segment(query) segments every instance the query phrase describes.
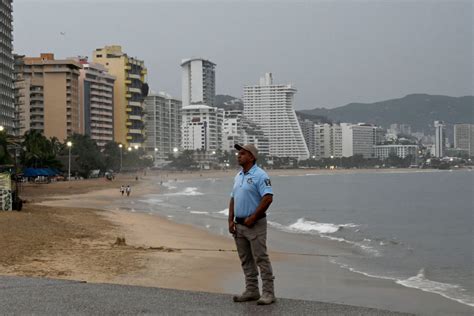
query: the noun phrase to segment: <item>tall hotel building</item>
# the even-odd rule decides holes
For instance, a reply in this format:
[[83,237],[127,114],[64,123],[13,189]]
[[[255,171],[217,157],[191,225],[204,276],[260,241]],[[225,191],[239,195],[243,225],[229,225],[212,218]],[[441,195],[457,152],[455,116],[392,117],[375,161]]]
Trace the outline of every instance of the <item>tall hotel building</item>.
[[79,88],[79,79],[81,64],[73,60],[55,60],[53,54],[41,54],[40,57],[17,57],[15,66],[16,74],[15,84],[17,89],[17,112],[21,125],[18,133],[22,134],[30,129],[40,131],[47,137],[57,137],[61,142],[74,133],[82,133]]
[[445,135],[445,125],[443,121],[434,121],[435,133],[435,137],[434,156],[440,158],[444,157],[445,139],[444,141]]
[[200,58],[184,59],[181,64],[182,72],[182,101],[183,107],[196,104],[202,104],[213,107],[215,104],[215,64],[208,60]]
[[93,54],[93,61],[103,65],[108,71],[112,75],[116,78],[114,86],[114,140],[126,146],[134,147],[135,146],[141,147],[145,145],[146,134],[145,123],[145,113],[144,100],[148,93],[148,86],[145,81],[147,70],[144,65],[143,61],[130,57],[126,53],[122,52],[121,46],[104,46],[106,47],[96,49]]
[[383,141],[384,135],[384,130],[381,128],[374,125],[362,123],[357,124],[341,123],[342,139],[342,157],[350,157],[356,155],[362,155],[364,159],[371,158],[375,158],[375,146]]
[[182,108],[182,140],[181,147],[185,150],[191,150],[216,151],[221,148],[222,140],[222,126],[224,115],[224,110],[216,107],[212,107],[205,105],[190,105]]
[[224,114],[223,109],[215,108],[215,69],[216,65],[210,61],[200,58],[184,59],[181,64],[182,72],[182,102],[181,147],[185,150],[199,150],[206,151],[208,156],[210,152],[220,149],[222,145],[222,126]]
[[83,133],[90,136],[92,140],[96,142],[99,147],[104,147],[106,143],[113,140],[113,133],[114,87],[115,77],[109,74],[106,68],[102,64],[88,62],[86,57],[76,59],[82,64],[83,68],[80,72],[80,78],[81,122],[83,129]]
[[470,157],[474,156],[474,124],[454,124],[454,142],[455,148],[464,151],[469,154]]
[[260,85],[245,86],[243,99],[244,105],[244,116],[260,125],[265,135],[269,140],[269,152],[270,156],[297,158],[297,159],[302,160],[309,158],[309,152],[305,141],[293,107],[293,98],[297,90],[290,85],[283,85],[273,84],[272,73],[267,73],[260,81]]
[[12,43],[13,39],[12,30],[12,0],[2,0],[0,3],[0,12],[1,16],[0,23],[0,42],[1,46],[0,63],[0,125],[4,127],[8,133],[14,133],[15,110],[14,77],[14,59],[12,51]]
[[181,113],[182,105],[180,100],[173,98],[170,95],[163,93],[153,94],[147,96],[145,101],[146,107],[146,125],[147,133],[146,148],[149,153],[152,153],[155,159],[163,160],[167,158],[169,153],[173,153],[173,148],[179,148],[181,144]]
[[314,149],[315,153],[314,155],[316,159],[329,158],[338,158],[342,157],[343,150],[342,143],[342,130],[341,125],[337,124],[330,124],[327,123],[323,124],[316,124],[314,130],[314,143],[315,141]]

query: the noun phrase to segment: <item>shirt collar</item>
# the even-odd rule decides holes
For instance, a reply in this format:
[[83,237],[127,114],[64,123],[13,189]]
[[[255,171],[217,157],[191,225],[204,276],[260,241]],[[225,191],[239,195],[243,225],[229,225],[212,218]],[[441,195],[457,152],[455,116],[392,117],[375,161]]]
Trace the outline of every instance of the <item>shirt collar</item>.
[[256,162],[249,170],[248,172],[244,174],[243,169],[240,170],[239,175],[243,175],[252,174],[256,171],[257,167],[257,166]]

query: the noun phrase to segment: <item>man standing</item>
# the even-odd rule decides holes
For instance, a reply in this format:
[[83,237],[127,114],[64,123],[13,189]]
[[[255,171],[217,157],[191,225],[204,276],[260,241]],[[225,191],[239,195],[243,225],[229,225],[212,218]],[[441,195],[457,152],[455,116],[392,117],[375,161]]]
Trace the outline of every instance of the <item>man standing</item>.
[[[242,145],[235,144],[235,147],[238,151],[238,162],[242,169],[235,177],[229,205],[229,232],[233,234],[245,277],[246,290],[240,295],[233,297],[234,302],[241,302],[257,300],[258,305],[267,305],[275,302],[274,287],[274,278],[272,268],[266,247],[267,228],[266,211],[272,202],[273,194],[270,180],[266,172],[257,166],[258,150],[253,144]],[[258,272],[257,265],[260,270],[262,282],[262,295],[260,296],[258,284]]]

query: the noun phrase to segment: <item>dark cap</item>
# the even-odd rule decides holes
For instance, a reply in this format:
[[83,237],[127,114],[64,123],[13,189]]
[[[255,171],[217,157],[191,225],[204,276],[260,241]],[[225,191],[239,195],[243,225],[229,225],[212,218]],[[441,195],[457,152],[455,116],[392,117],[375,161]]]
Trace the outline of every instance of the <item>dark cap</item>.
[[243,149],[249,152],[254,156],[255,160],[259,159],[258,158],[258,149],[252,144],[247,144],[243,145],[235,144],[234,147],[235,149],[239,150]]

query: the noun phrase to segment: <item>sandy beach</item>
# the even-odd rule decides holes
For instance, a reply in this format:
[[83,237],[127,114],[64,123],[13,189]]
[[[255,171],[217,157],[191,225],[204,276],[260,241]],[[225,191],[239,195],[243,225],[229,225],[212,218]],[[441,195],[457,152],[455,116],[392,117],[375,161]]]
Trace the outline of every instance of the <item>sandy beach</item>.
[[[113,181],[97,179],[45,184],[24,184],[22,196],[27,202],[22,212],[0,212],[0,274],[44,277],[77,280],[98,283],[113,283],[216,292],[241,292],[243,279],[233,241],[230,237],[215,235],[204,229],[175,222],[157,215],[110,208],[117,199],[122,199],[117,189],[123,184],[132,184],[131,200],[148,193],[159,193],[160,187],[152,184],[160,180],[169,181],[199,178],[211,178],[234,177],[235,170],[219,171],[160,173],[150,172],[136,181],[135,174],[120,175]],[[275,247],[270,255],[277,275],[276,286],[277,296],[308,299],[307,288],[317,289],[317,293],[311,293],[311,297],[321,301],[342,303],[430,315],[471,314],[473,309],[438,295],[404,287],[392,281],[372,278],[340,268],[331,262],[331,256],[350,254],[350,250],[334,249],[329,241],[321,239],[318,246],[323,256],[305,256],[288,254]],[[270,170],[268,174],[283,176],[334,173],[389,172],[397,173],[410,172],[434,172],[430,170],[396,169],[360,170],[322,170],[300,169],[296,170]],[[270,230],[271,239],[295,243],[288,234]]]

